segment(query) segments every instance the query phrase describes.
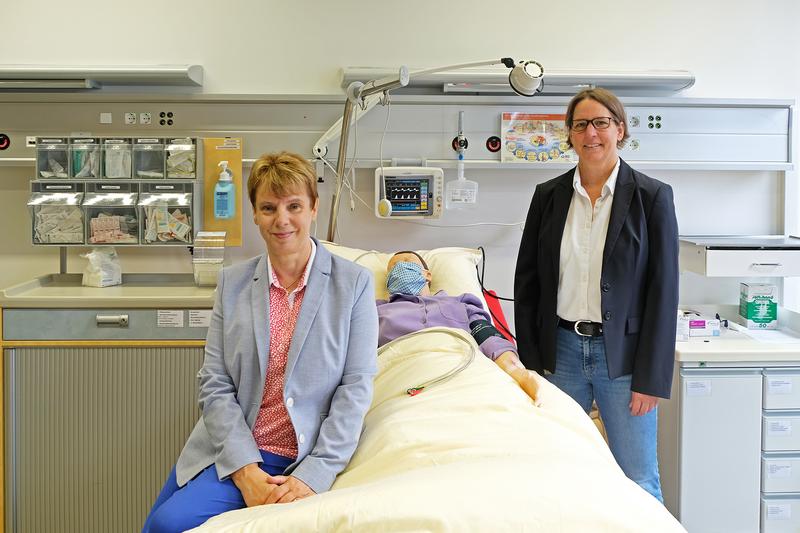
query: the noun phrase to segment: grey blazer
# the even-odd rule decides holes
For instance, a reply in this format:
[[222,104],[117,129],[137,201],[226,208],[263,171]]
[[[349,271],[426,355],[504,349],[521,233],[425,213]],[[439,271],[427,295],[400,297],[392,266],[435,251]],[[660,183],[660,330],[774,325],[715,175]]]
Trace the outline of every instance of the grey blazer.
[[[318,243],[291,343],[285,374],[284,401],[295,430],[298,444],[298,458],[284,471],[300,479],[317,493],[328,490],[339,472],[343,470],[354,452],[362,429],[363,419],[371,403],[376,361],[378,324],[371,273],[362,267],[333,255]],[[219,277],[216,297],[206,343],[204,364],[199,373],[199,403],[202,413],[179,457],[176,467],[177,484],[181,487],[212,463],[221,481],[248,463],[261,462],[261,456],[252,433],[261,402],[269,358],[269,277],[266,254],[222,270]]]

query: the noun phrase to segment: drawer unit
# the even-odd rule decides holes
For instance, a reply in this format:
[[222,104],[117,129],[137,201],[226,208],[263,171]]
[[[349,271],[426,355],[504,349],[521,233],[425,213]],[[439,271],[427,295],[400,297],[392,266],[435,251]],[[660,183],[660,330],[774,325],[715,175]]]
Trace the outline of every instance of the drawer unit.
[[205,340],[211,309],[205,309],[6,309],[3,312],[3,338],[7,341],[90,340]]
[[762,450],[766,452],[773,451],[800,451],[800,412],[796,411],[788,412],[764,412],[762,419]]
[[763,397],[763,408],[769,410],[800,410],[800,369],[775,369],[775,370],[764,370]]
[[682,270],[713,277],[775,277],[800,276],[800,239],[792,237],[771,236],[759,238],[737,237],[707,237],[685,237],[680,240],[680,264]]
[[763,533],[796,533],[800,528],[800,495],[784,495],[782,496],[763,496],[761,500],[761,526],[760,531]]
[[761,471],[761,485],[763,493],[784,493],[795,492],[800,493],[800,452],[788,454],[765,454],[762,456]]

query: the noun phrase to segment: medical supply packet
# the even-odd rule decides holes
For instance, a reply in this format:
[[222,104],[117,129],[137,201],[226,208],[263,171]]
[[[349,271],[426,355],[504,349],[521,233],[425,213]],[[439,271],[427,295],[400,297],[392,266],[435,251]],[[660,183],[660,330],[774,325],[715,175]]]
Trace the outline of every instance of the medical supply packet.
[[106,247],[102,248],[93,248],[91,252],[80,256],[88,259],[89,263],[83,273],[82,286],[103,287],[117,285],[121,284],[121,268],[116,251],[113,247]]

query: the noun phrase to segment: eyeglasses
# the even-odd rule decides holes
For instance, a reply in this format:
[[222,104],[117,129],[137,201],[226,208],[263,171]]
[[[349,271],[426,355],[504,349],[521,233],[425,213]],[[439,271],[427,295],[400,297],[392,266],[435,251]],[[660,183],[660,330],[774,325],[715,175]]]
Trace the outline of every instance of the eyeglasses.
[[595,129],[600,130],[609,128],[614,117],[595,117],[595,118],[584,120],[576,120],[572,122],[571,130],[575,132],[581,132],[585,131],[590,123],[592,124]]

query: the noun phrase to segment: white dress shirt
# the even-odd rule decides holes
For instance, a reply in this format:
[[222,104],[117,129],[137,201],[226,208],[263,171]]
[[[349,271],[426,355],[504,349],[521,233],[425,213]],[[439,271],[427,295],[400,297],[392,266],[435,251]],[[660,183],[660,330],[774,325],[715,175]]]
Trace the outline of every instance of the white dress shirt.
[[620,166],[620,159],[603,185],[601,195],[592,206],[589,196],[581,183],[579,170],[576,166],[573,182],[574,191],[572,196],[561,242],[557,302],[557,313],[560,318],[570,321],[587,320],[595,322],[602,322],[601,298],[601,276],[604,247],[611,211],[615,186]]

